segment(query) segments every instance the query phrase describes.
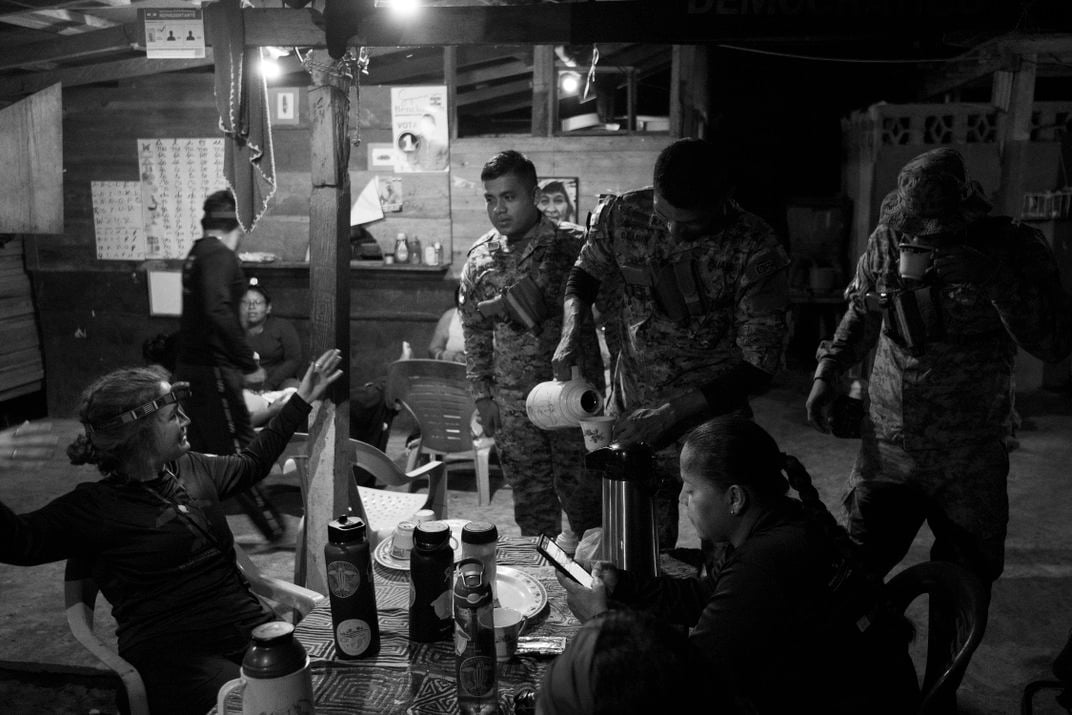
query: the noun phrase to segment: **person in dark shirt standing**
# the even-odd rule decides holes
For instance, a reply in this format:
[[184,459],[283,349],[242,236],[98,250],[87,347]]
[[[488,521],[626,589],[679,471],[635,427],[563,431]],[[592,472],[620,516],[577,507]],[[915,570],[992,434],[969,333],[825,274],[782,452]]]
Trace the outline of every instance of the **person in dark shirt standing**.
[[[239,306],[247,285],[236,251],[243,234],[237,219],[234,198],[229,190],[220,190],[206,197],[201,223],[204,235],[195,241],[182,266],[182,308],[176,364],[173,379],[189,383],[192,394],[185,407],[192,421],[187,437],[194,451],[220,455],[236,453],[253,440],[254,430],[242,392],[244,385],[259,385],[265,381],[265,372],[258,364],[240,321]],[[267,539],[274,542],[284,531],[278,514],[258,489],[238,496],[242,506]]]

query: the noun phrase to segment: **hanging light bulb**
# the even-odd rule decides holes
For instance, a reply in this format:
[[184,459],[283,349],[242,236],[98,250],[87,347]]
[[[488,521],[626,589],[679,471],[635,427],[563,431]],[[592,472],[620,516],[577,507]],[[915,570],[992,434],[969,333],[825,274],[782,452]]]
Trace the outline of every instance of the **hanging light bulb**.
[[278,79],[282,74],[282,69],[278,61],[268,56],[262,56],[258,66],[258,70],[263,77],[267,80],[271,80]]
[[394,16],[401,18],[408,18],[412,17],[418,13],[421,7],[419,0],[376,0],[375,7],[387,7]]
[[578,94],[581,84],[581,78],[579,73],[572,71],[562,71],[559,76],[559,87],[562,96],[574,96]]

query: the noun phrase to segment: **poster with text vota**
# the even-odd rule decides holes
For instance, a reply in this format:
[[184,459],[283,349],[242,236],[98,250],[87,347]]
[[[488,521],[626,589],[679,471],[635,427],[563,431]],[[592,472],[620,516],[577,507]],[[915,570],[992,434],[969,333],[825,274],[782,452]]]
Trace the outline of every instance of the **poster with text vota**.
[[227,187],[224,175],[224,138],[158,138],[137,140],[142,192],[142,207],[146,232],[147,258],[185,258],[194,240],[201,236],[200,222],[205,198],[210,194]]
[[446,172],[449,168],[449,134],[447,104],[447,91],[445,86],[424,86],[420,87],[396,87],[391,89],[392,123],[396,160],[395,173],[432,172]]

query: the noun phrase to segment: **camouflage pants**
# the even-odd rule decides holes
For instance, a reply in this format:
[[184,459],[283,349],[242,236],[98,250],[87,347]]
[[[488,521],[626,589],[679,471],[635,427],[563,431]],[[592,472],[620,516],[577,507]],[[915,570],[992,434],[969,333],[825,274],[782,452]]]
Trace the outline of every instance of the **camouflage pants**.
[[601,481],[585,471],[583,459],[585,451],[580,429],[542,430],[531,424],[525,410],[525,395],[521,392],[500,390],[495,398],[500,410],[502,428],[494,435],[496,448],[505,478],[513,490],[515,520],[524,536],[544,533],[555,537],[561,530],[561,512],[565,511],[571,528],[578,536],[601,523]]
[[861,545],[864,559],[883,575],[900,562],[909,549],[922,524],[926,521],[934,535],[931,558],[959,563],[975,573],[988,585],[1002,574],[1008,515],[1007,478],[1010,463],[1004,445],[1000,440],[939,450],[908,451],[894,443],[865,436],[851,476],[844,503],[850,536]]

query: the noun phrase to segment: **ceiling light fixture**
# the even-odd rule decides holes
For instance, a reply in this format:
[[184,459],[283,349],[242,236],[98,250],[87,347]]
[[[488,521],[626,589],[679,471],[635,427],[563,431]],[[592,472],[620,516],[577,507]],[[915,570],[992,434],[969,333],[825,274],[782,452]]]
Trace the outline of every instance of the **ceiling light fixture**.
[[562,96],[576,96],[580,90],[581,84],[581,77],[579,73],[574,71],[563,71],[559,73],[559,88]]

